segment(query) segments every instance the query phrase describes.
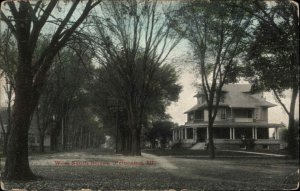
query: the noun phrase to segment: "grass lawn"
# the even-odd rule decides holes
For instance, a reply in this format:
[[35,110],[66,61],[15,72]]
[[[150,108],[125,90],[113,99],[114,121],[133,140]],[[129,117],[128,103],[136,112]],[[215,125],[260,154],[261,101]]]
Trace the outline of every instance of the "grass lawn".
[[[299,179],[297,172],[299,165],[298,161],[294,160],[287,160],[283,158],[246,158],[219,158],[212,160],[205,158],[204,159],[190,158],[180,155],[177,157],[171,157],[163,156],[163,151],[160,156],[149,154],[145,154],[139,157],[135,157],[116,155],[112,153],[98,152],[77,152],[55,153],[40,155],[34,155],[30,157],[31,167],[34,173],[43,176],[41,180],[25,182],[4,181],[5,189],[20,188],[31,190],[78,190],[83,188],[95,190],[130,190],[134,189],[141,190],[159,190],[174,189],[179,190],[183,189],[194,190],[266,190],[278,190],[295,188]],[[55,161],[62,161],[66,162],[77,161],[87,161],[106,162],[110,165],[90,166],[55,165]],[[144,162],[149,161],[154,161],[153,165],[126,165],[123,163],[114,164],[115,161],[136,162]],[[187,150],[185,154],[205,155],[204,151],[191,151]],[[164,155],[174,154],[176,151],[170,151]]]
[[[143,152],[160,156],[199,156],[208,157],[209,155],[208,151],[206,150],[200,150],[180,149],[144,149]],[[216,157],[236,157],[249,156],[254,157],[258,156],[262,157],[262,155],[258,155],[250,153],[230,152],[229,151],[215,150],[215,153]],[[263,150],[254,151],[250,150],[240,150],[238,151],[255,152],[261,153],[276,154],[285,155],[288,153],[284,150],[277,151]]]

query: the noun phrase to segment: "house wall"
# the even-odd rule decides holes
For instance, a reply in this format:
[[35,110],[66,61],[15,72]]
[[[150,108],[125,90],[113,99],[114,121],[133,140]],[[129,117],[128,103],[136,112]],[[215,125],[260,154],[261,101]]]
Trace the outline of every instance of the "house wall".
[[255,107],[254,115],[254,119],[257,121],[263,121],[268,122],[268,108],[264,107],[257,107],[256,109]]
[[[235,119],[232,121],[239,122],[251,122],[255,121],[259,122],[260,121],[264,122],[268,122],[268,108],[264,107],[250,108],[245,109],[237,108],[232,109],[227,107],[219,108],[216,116],[215,121],[221,121]],[[195,112],[191,112],[187,114],[187,122],[197,123],[198,122],[208,122],[208,110],[204,108],[204,114],[203,112],[204,117],[203,120],[197,119],[195,119]],[[225,109],[225,119],[222,119],[221,114],[223,109]]]
[[268,108],[264,107],[262,109],[262,120],[264,121],[268,121]]
[[206,108],[204,111],[204,121],[208,121],[208,110]]
[[204,96],[198,96],[197,98],[197,102],[198,104],[202,104],[204,101]]

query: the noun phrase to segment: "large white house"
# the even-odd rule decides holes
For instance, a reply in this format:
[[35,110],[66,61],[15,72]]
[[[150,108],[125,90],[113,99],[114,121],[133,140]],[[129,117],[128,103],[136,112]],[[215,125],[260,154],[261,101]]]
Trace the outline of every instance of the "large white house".
[[[229,149],[237,149],[245,147],[245,141],[251,140],[255,149],[280,149],[280,144],[278,130],[282,125],[278,124],[268,123],[268,108],[277,106],[265,100],[262,93],[251,93],[251,84],[229,84],[223,86],[221,98],[216,118],[213,127],[213,134],[215,146],[216,148]],[[173,144],[180,142],[183,147],[189,147],[197,149],[206,148],[208,141],[208,114],[207,103],[205,99],[203,91],[199,91],[195,96],[197,99],[197,104],[187,111],[185,112],[187,115],[187,122],[183,125],[173,129]],[[274,133],[269,133],[271,128]]]

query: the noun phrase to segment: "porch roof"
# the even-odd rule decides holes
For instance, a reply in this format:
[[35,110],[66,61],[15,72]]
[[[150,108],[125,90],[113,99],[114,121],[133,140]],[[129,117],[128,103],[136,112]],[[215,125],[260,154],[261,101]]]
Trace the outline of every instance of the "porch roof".
[[[280,128],[284,126],[282,124],[270,123],[263,123],[255,122],[251,123],[239,122],[229,122],[227,123],[216,123],[215,122],[214,127],[229,128],[238,127],[251,128],[255,127],[254,128],[260,127],[261,128]],[[196,124],[188,124],[180,126],[179,128],[184,128],[188,127],[197,128],[205,128],[209,125],[206,123],[201,123],[203,124],[196,123],[198,124],[194,123]]]

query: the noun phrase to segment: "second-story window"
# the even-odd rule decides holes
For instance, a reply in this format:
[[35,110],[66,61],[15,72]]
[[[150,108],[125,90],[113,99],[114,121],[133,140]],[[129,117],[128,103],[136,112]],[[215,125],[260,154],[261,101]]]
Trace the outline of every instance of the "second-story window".
[[188,116],[188,121],[193,121],[194,119],[194,114],[193,113],[189,113]]
[[196,110],[195,113],[195,119],[199,120],[203,120],[204,118],[204,114],[203,110]]
[[253,111],[249,109],[247,112],[247,117],[249,118],[253,118]]
[[226,110],[227,109],[223,108],[221,110],[221,119],[226,119]]

